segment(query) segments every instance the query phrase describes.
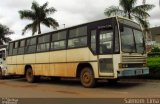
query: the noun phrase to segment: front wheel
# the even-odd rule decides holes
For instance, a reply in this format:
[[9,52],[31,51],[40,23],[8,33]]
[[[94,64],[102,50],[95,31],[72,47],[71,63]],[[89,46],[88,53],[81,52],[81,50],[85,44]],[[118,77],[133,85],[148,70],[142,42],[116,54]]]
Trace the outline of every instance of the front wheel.
[[86,67],[82,69],[80,76],[81,83],[84,87],[89,88],[95,87],[96,83],[96,81],[94,77],[94,74],[91,68],[90,67]]
[[28,68],[26,71],[26,72],[25,76],[27,81],[30,83],[36,82],[35,81],[35,76],[33,74],[32,68]]

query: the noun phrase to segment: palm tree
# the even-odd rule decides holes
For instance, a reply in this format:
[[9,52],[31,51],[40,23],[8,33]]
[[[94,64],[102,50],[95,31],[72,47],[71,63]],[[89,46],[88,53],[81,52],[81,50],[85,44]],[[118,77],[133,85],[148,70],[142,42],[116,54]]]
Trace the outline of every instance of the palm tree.
[[11,41],[11,38],[7,37],[8,35],[13,34],[13,30],[12,32],[7,26],[0,24],[0,45],[3,45],[8,42]]
[[119,0],[119,6],[112,6],[108,8],[106,8],[104,13],[105,13],[106,16],[109,16],[118,15],[126,17],[130,19],[135,19],[141,24],[144,29],[148,29],[149,22],[146,19],[151,16],[146,12],[152,9],[153,7],[154,9],[154,5],[149,4],[145,4],[136,6],[137,0]]
[[41,25],[39,24],[42,24],[48,27],[53,27],[55,29],[59,26],[58,22],[54,19],[51,17],[46,17],[49,15],[55,12],[56,11],[53,7],[49,8],[47,8],[48,4],[48,2],[47,2],[41,6],[36,2],[35,1],[32,3],[31,10],[21,10],[19,11],[20,17],[21,19],[25,19],[32,20],[33,22],[25,26],[25,28],[23,30],[22,34],[24,34],[28,29],[32,30],[32,34],[33,36],[38,29],[38,34],[41,34]]

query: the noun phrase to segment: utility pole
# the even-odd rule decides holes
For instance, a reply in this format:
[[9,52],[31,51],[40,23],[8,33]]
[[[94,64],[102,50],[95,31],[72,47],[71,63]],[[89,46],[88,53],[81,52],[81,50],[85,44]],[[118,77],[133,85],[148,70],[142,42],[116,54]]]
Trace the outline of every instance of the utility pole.
[[65,29],[65,24],[63,24],[63,25]]
[[143,0],[142,2],[143,6],[146,2],[146,0]]

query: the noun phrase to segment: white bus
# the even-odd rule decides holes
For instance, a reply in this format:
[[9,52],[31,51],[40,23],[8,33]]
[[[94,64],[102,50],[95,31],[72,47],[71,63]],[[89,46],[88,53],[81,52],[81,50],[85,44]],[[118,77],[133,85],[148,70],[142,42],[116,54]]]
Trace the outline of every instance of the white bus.
[[149,74],[149,70],[146,66],[146,57],[144,37],[140,25],[130,20],[124,18],[118,17],[112,17],[105,19],[87,23],[67,28],[60,30],[47,33],[26,38],[14,41],[9,42],[7,61],[7,70],[10,75],[24,75],[28,82],[33,82],[42,76],[46,76],[54,78],[67,77],[80,78],[81,84],[85,87],[95,87],[97,79],[107,79],[110,81],[116,81],[117,78],[128,76],[135,76],[140,75]]
[[8,75],[7,73],[6,60],[6,51],[7,45],[0,45],[0,79],[4,79],[2,78]]

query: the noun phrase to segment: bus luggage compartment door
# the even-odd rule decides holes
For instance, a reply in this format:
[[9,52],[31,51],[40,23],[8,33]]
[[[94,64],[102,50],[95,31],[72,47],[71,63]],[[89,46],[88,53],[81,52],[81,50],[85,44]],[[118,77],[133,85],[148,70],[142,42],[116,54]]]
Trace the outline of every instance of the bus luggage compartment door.
[[99,61],[99,72],[100,76],[113,76],[114,75],[113,72],[114,74],[113,65],[113,58],[100,58]]

